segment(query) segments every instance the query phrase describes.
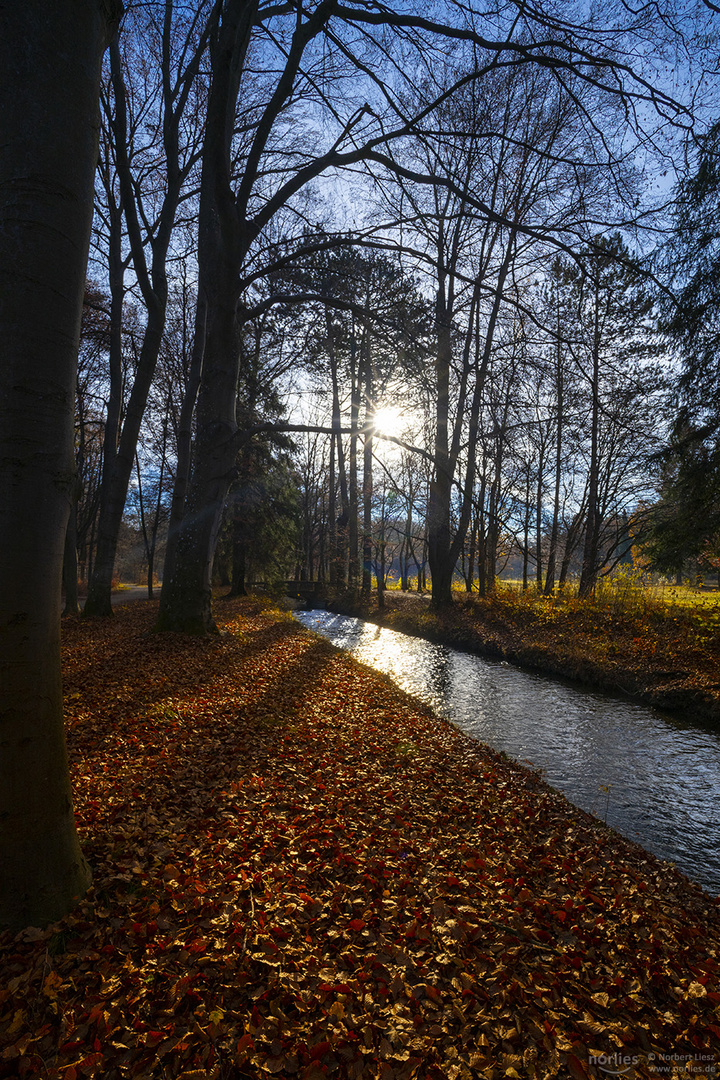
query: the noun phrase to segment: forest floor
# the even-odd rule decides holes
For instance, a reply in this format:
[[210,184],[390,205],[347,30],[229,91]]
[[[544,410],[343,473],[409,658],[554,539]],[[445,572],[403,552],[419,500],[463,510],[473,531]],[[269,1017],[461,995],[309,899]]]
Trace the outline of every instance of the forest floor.
[[428,596],[391,590],[384,592],[385,608],[378,610],[376,594],[362,603],[346,595],[328,604],[335,611],[357,615],[399,631],[480,654],[500,658],[534,670],[571,679],[668,710],[676,710],[699,719],[720,721],[720,606],[659,603],[639,590],[583,602],[572,596],[547,598],[502,585],[494,595],[483,599],[457,592],[449,610],[432,611]]
[[50,927],[0,935],[0,1077],[257,1080],[266,1077],[450,1080],[537,1078],[714,1076],[720,1068],[720,904],[678,872],[572,806],[534,773],[473,741],[375,674],[260,599],[215,602],[222,634],[208,639],[151,634],[156,604],[129,604],[110,619],[65,619],[63,637],[67,729],[79,832],[95,881],[74,912]]

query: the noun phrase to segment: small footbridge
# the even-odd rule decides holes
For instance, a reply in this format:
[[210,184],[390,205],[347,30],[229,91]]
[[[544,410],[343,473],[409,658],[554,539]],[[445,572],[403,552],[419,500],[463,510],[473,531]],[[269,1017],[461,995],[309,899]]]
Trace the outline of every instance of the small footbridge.
[[[283,583],[283,594],[292,599],[303,601],[308,608],[322,607],[328,595],[328,585],[323,582],[303,580],[288,580]],[[265,592],[269,586],[263,582],[245,582],[246,590],[261,593]]]
[[300,580],[289,580],[285,582],[285,589],[286,595],[292,598],[306,601],[309,606],[313,606],[313,602],[320,602],[327,597],[327,584],[323,582]]

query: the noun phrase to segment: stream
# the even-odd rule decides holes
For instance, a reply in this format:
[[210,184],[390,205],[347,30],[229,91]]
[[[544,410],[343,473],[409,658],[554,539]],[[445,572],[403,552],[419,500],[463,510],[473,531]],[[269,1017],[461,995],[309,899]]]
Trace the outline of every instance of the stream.
[[481,657],[325,611],[295,612],[300,622],[352,653],[356,659],[390,676],[394,682],[477,739],[542,772],[543,778],[579,807],[590,812],[655,855],[669,861],[713,895],[720,893],[720,732],[709,725],[675,717],[652,708],[516,668],[505,662]]

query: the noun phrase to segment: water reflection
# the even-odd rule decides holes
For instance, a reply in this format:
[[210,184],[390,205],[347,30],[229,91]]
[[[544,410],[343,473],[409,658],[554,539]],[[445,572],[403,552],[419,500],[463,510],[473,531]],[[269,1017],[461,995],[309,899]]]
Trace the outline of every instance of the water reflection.
[[466,654],[354,619],[318,611],[296,613],[304,624],[324,634],[335,644],[352,651],[356,658],[388,674],[396,683],[482,741],[544,771],[548,781],[579,806],[595,814],[660,857],[670,860],[714,895],[720,891],[720,734],[640,705],[589,692],[520,670],[508,664]]

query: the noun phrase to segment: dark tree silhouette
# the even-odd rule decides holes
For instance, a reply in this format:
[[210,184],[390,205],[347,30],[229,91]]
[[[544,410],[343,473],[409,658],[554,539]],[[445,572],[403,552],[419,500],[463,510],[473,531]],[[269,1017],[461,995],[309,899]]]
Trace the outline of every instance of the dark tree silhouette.
[[86,889],[91,876],[78,844],[73,815],[63,725],[59,643],[63,546],[74,483],[73,418],[77,356],[93,201],[93,176],[97,155],[100,63],[119,5],[99,0],[59,0],[52,4],[30,0],[0,8],[0,112],[4,132],[0,144],[0,339],[4,356],[0,369],[0,728],[0,924],[16,927],[42,924],[61,917]]

